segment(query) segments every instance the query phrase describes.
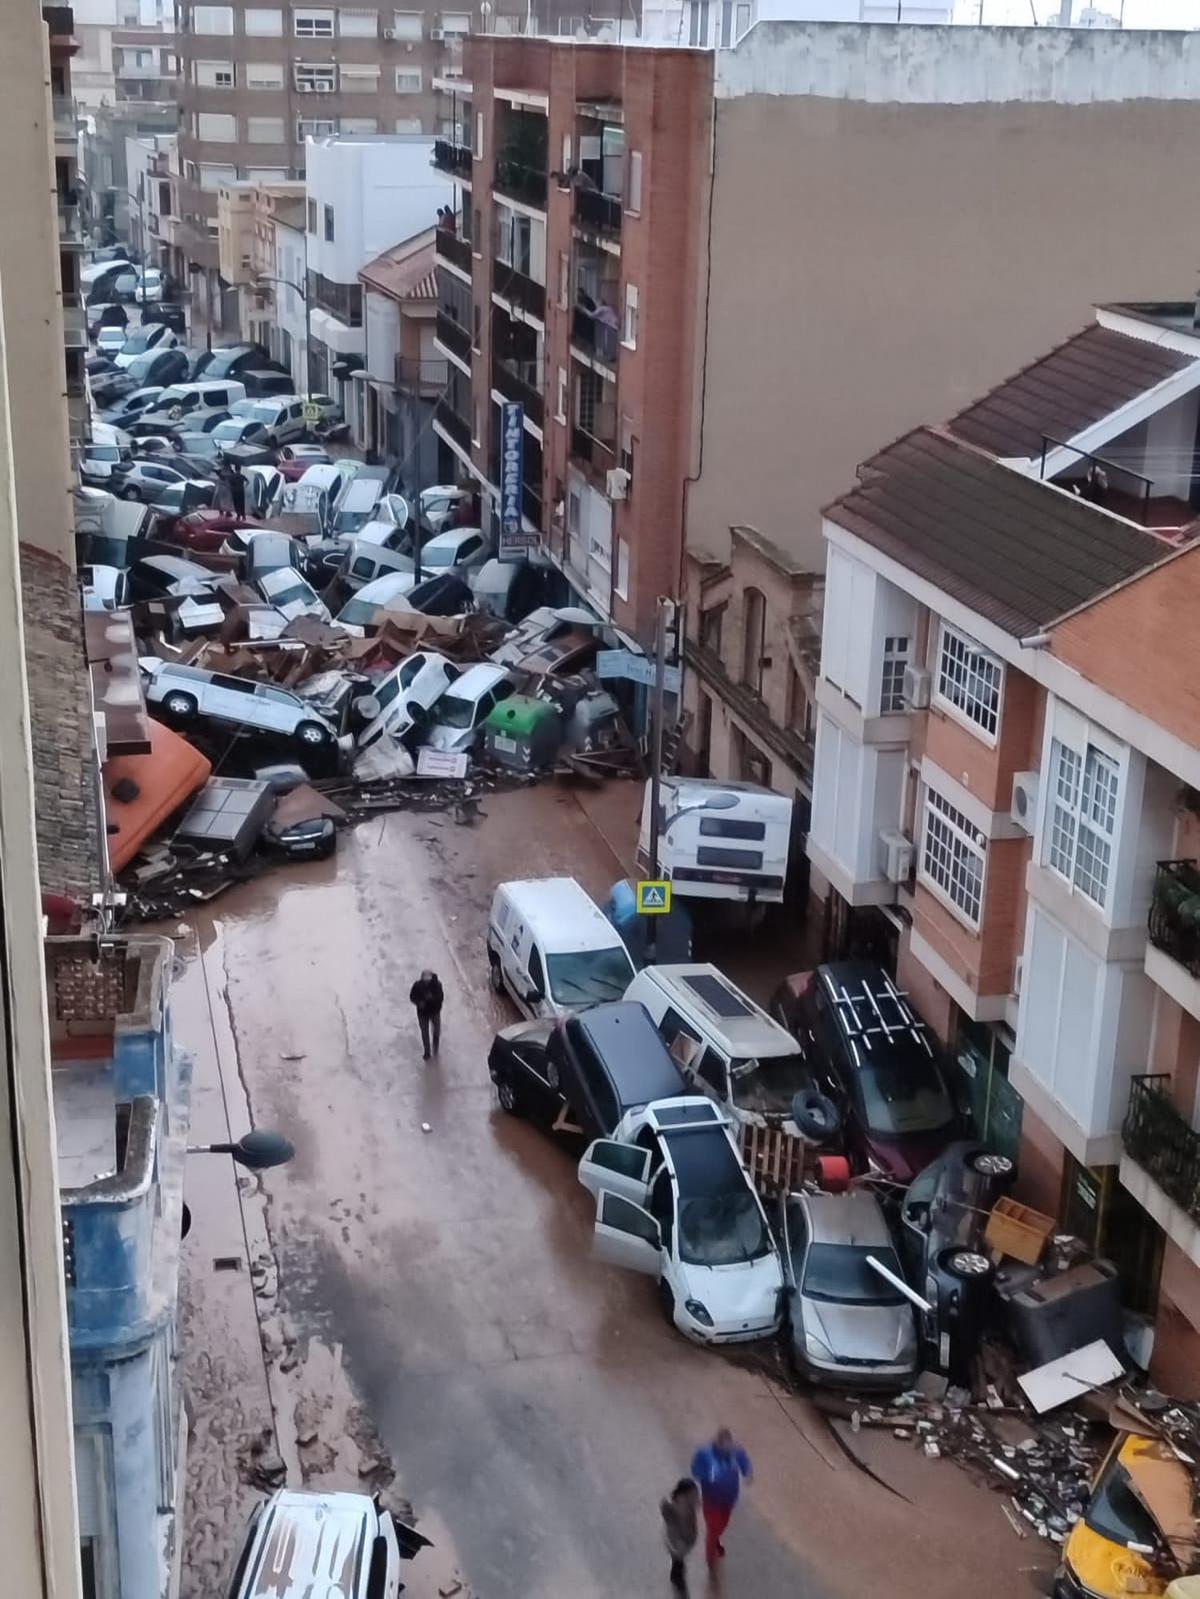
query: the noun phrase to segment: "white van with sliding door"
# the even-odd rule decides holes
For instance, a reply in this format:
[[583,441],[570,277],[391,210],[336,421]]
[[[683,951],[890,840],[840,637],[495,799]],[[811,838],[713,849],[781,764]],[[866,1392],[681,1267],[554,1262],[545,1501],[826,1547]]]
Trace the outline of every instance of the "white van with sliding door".
[[[791,839],[793,799],[755,784],[666,776],[661,780],[657,876],[671,880],[675,896],[777,904],[783,900]],[[652,784],[646,783],[637,858],[640,869],[649,867]]]
[[502,882],[493,895],[486,940],[492,987],[498,993],[507,992],[525,1016],[557,1018],[602,1002],[620,1000],[635,975],[631,959],[618,933],[576,880],[562,877]]

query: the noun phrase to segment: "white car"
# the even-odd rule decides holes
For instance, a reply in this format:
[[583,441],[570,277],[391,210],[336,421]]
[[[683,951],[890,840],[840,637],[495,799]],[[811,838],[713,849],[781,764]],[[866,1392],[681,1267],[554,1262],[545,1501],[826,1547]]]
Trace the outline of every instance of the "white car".
[[281,568],[262,573],[257,580],[257,587],[263,598],[290,621],[302,616],[310,616],[324,623],[331,622],[330,612],[309,583],[297,572],[290,568]]
[[280,1489],[254,1507],[236,1565],[229,1599],[258,1599],[269,1593],[280,1599],[298,1599],[302,1596],[337,1595],[339,1599],[395,1599],[407,1587],[401,1579],[401,1561],[413,1558],[430,1540],[382,1508],[377,1499],[365,1494]]
[[133,298],[138,303],[160,303],[164,296],[163,276],[161,270],[154,268],[146,268],[139,271]]
[[449,572],[463,579],[482,566],[494,553],[492,540],[477,528],[455,528],[438,534],[424,543],[420,553],[420,566],[423,578]]
[[452,485],[433,485],[421,491],[418,498],[419,521],[432,533],[441,532],[456,506],[462,501],[470,499],[473,491]]
[[115,357],[122,349],[127,340],[128,334],[126,329],[118,326],[109,325],[101,328],[96,339],[96,352]]
[[384,615],[389,609],[408,610],[403,601],[414,585],[411,572],[400,571],[386,574],[363,586],[347,600],[335,618],[337,625],[357,636],[364,636],[365,628],[380,626]]
[[211,432],[211,436],[219,449],[244,444],[269,444],[267,430],[260,421],[244,415],[232,415],[216,423]]
[[622,1117],[611,1139],[595,1140],[578,1165],[579,1182],[597,1199],[593,1252],[599,1259],[656,1277],[667,1318],[687,1337],[701,1343],[733,1343],[774,1336],[781,1323],[784,1281],[781,1262],[763,1207],[744,1166],[735,1140],[719,1109],[707,1098],[689,1096],[653,1102]]
[[444,657],[432,651],[418,651],[409,657],[379,682],[365,701],[359,701],[359,708],[369,719],[358,739],[359,749],[368,749],[386,735],[398,742],[427,719],[429,711],[459,674],[459,668]]
[[164,324],[151,322],[129,332],[115,358],[118,368],[128,369],[139,356],[174,348],[180,343],[176,334]]
[[112,611],[128,604],[128,579],[125,571],[120,568],[106,565],[93,565],[79,567],[79,577],[83,611]]
[[427,747],[446,752],[463,752],[473,749],[481,736],[484,723],[496,704],[515,692],[515,685],[508,671],[489,663],[480,663],[467,668],[437,702],[435,714],[424,740]]

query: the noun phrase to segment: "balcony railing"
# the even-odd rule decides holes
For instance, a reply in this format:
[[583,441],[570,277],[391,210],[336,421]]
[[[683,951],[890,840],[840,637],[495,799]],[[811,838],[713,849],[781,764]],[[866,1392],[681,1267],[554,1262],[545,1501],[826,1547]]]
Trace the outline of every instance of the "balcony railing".
[[469,147],[441,139],[435,139],[433,165],[438,170],[469,181],[472,177],[473,161],[472,151]]
[[458,416],[446,399],[442,398],[436,402],[435,411],[436,420],[443,429],[460,447],[463,451],[469,454],[471,447],[471,428],[469,423]]
[[538,362],[497,359],[493,365],[493,385],[507,400],[522,404],[526,416],[538,427],[542,427],[544,416],[544,400],[539,384],[540,373]]
[[1133,1077],[1129,1104],[1122,1132],[1124,1149],[1162,1190],[1194,1220],[1200,1221],[1200,1136],[1175,1107],[1168,1095],[1170,1079],[1165,1076],[1144,1075]]
[[493,184],[495,191],[539,209],[545,209],[547,190],[547,173],[503,156],[496,160]]
[[542,502],[539,490],[528,483],[522,483],[522,511],[524,516],[541,531],[545,531],[542,524]]
[[571,429],[571,455],[573,459],[592,468],[597,474],[603,474],[616,465],[615,444],[609,445],[595,438],[578,424]]
[[469,363],[471,356],[471,336],[468,330],[452,319],[439,309],[436,318],[436,334],[439,341],[462,361]]
[[77,138],[78,123],[75,102],[72,97],[55,95],[52,102],[55,137],[60,140],[68,140],[74,142]]
[[434,357],[418,358],[397,355],[395,359],[395,387],[403,392],[430,398],[444,390],[449,380],[449,364],[446,360]]
[[616,364],[619,347],[619,328],[596,314],[578,305],[574,309],[572,323],[572,342],[591,356],[609,365]]
[[64,243],[82,243],[83,238],[80,209],[77,197],[58,194],[57,199],[58,228],[60,241]]
[[457,235],[444,228],[437,228],[435,236],[435,253],[470,275],[472,267],[472,253],[470,243]]
[[493,289],[501,298],[518,306],[528,314],[544,321],[545,313],[545,286],[496,258],[493,264]]
[[63,297],[63,309],[64,341],[67,347],[86,349],[87,338],[86,312],[80,295],[65,293]]
[[574,195],[574,220],[581,227],[610,236],[619,236],[621,231],[622,203],[620,199],[594,190],[576,188]]
[[1159,862],[1155,881],[1149,918],[1149,941],[1195,976],[1200,978],[1200,866],[1194,859]]

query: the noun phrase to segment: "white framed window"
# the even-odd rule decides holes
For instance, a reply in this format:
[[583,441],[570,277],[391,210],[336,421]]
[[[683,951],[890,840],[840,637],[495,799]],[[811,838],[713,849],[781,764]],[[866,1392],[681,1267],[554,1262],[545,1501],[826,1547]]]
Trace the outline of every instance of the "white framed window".
[[334,10],[330,8],[293,8],[293,35],[299,38],[330,39],[334,37]]
[[[607,572],[611,571],[612,541],[611,523],[600,521],[598,525],[590,525],[588,531],[588,555],[590,560]],[[588,520],[594,524],[598,520],[593,517]]]
[[378,119],[371,117],[341,117],[339,124],[339,132],[343,135],[375,135],[378,131]]
[[[235,165],[218,165],[201,163],[199,167],[199,182],[202,189],[209,192],[217,192],[224,186],[236,181],[237,177],[237,169]],[[217,234],[217,225],[215,221],[210,225],[213,235]]]
[[246,63],[243,70],[245,86],[249,89],[264,90],[282,90],[285,84],[283,63]]
[[283,14],[281,9],[275,8],[249,7],[243,12],[244,22],[244,30],[247,36],[258,37],[283,37]]
[[197,138],[203,142],[237,142],[237,118],[233,114],[201,112],[197,114]]
[[250,116],[247,120],[247,143],[283,144],[286,138],[284,117]]
[[1052,869],[1099,906],[1105,906],[1115,833],[1121,769],[1115,759],[1089,743],[1082,753],[1055,738],[1052,744],[1050,771],[1053,787],[1048,800],[1047,833],[1047,862]]
[[229,5],[195,5],[192,9],[192,32],[197,35],[212,35],[231,36],[234,31],[234,8]]
[[[332,119],[297,119],[297,140],[302,143],[308,138],[323,138],[335,136],[337,130],[336,121]],[[309,231],[315,232],[315,222]],[[310,201],[310,207],[315,203]]]
[[470,32],[470,18],[468,14],[450,13],[443,13],[441,17],[441,25],[445,33],[450,34],[465,35]]
[[400,94],[419,94],[422,89],[422,72],[421,68],[397,67],[395,71],[395,93]]
[[233,88],[235,84],[235,70],[233,62],[215,61],[195,61],[194,66],[194,76],[197,86],[213,88]]
[[565,426],[567,418],[566,414],[567,400],[567,374],[563,366],[557,367],[556,384],[555,419]]
[[340,38],[357,37],[377,38],[379,31],[378,11],[374,9],[340,7],[338,13],[338,31]]
[[571,489],[568,494],[567,507],[567,530],[569,534],[578,535],[580,531],[581,513],[581,495],[577,489]]
[[981,915],[986,859],[986,840],[965,816],[934,790],[926,789],[921,860],[921,875],[932,889],[972,927],[978,928]]
[[630,150],[628,158],[626,208],[630,213],[640,214],[642,206],[642,152]]
[[905,711],[904,688],[904,672],[909,661],[910,639],[906,636],[886,636],[884,642],[879,709],[881,716]]
[[394,128],[395,133],[403,135],[419,134],[423,132],[422,118],[418,117],[402,117],[395,119]]
[[342,64],[340,72],[340,87],[344,93],[374,93],[378,91],[380,66],[372,64]]
[[424,12],[404,12],[398,11],[393,14],[392,34],[395,39],[409,41],[422,39],[424,32]]
[[629,592],[629,547],[627,541],[622,538],[618,538],[617,545],[617,572],[615,584],[615,591],[620,599],[627,600]]
[[311,93],[332,92],[336,86],[336,66],[331,63],[317,63],[297,62],[294,67],[294,77],[295,87],[298,92]]
[[638,332],[638,290],[635,285],[627,284],[625,290],[623,329],[622,341],[626,348],[636,349]]
[[273,183],[287,179],[288,169],[284,167],[251,167],[246,169],[244,174],[247,179],[264,183]]
[[998,730],[1003,664],[968,637],[946,622],[941,623],[936,684],[936,698],[974,728],[989,742],[995,742]]

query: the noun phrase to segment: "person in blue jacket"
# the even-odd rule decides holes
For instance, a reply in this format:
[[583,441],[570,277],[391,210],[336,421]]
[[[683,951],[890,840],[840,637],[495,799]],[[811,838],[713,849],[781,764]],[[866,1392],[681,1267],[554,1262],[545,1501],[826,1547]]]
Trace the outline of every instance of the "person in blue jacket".
[[718,1560],[726,1554],[722,1539],[739,1496],[742,1480],[750,1484],[753,1475],[751,1461],[746,1451],[737,1445],[729,1429],[722,1427],[712,1441],[695,1452],[691,1465],[691,1475],[699,1485],[706,1532],[706,1560],[710,1569],[714,1569]]

